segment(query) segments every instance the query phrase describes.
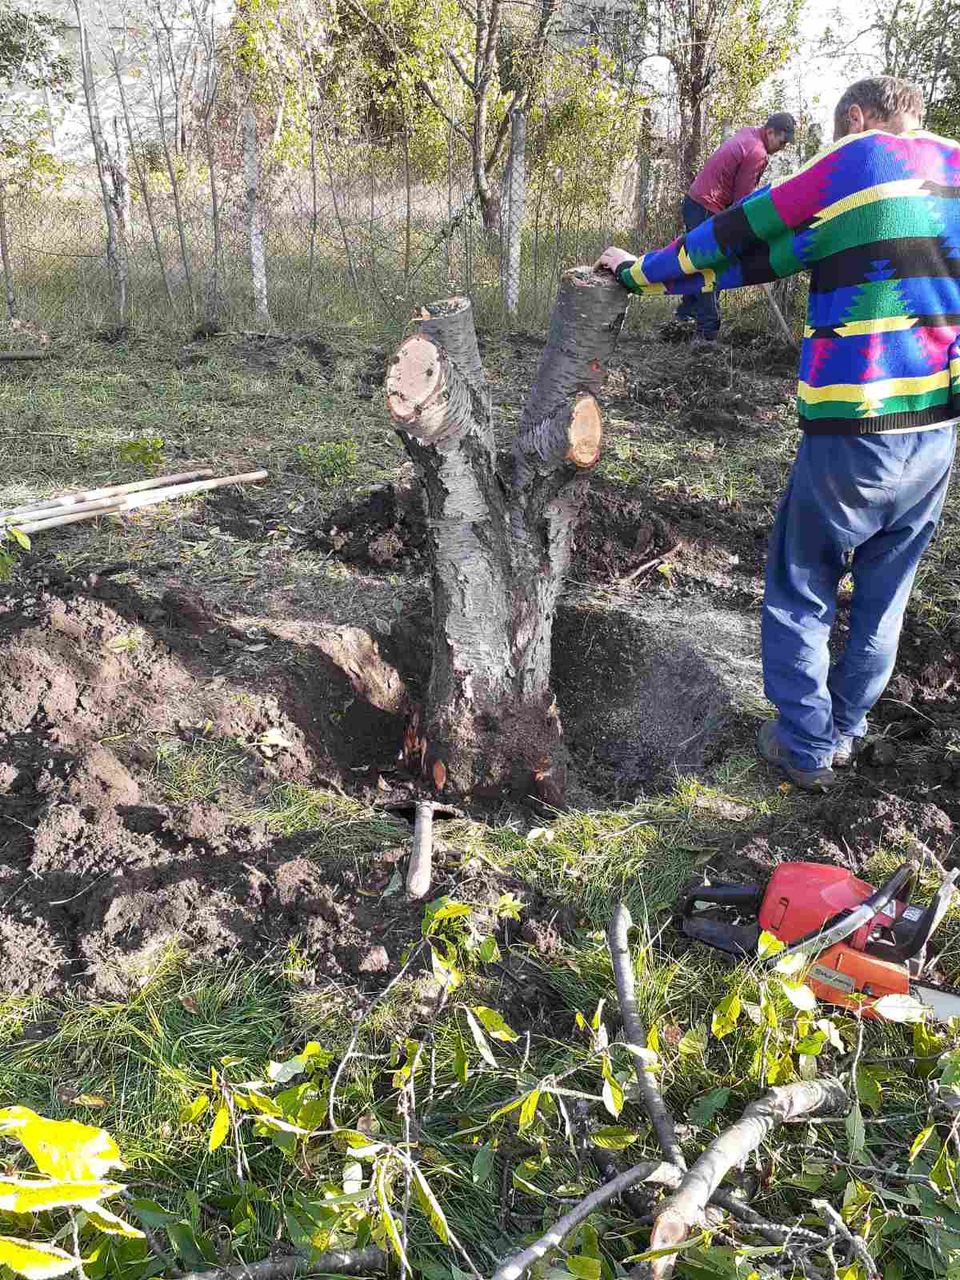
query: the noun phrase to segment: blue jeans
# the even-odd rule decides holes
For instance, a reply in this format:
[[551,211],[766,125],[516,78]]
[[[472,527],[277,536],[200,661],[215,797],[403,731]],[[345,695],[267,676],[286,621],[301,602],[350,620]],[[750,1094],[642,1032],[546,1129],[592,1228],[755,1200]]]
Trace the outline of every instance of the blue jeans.
[[[715,291],[697,292],[685,295],[675,313],[677,319],[683,320],[693,318],[696,322],[697,333],[703,337],[714,338],[720,330],[719,291]],[[689,232],[712,216],[711,212],[688,195],[682,200],[681,211],[685,229]]]
[[[765,692],[779,712],[779,735],[794,767],[806,770],[829,766],[839,737],[864,735],[867,715],[885,688],[894,667],[904,612],[919,562],[938,523],[946,497],[956,445],[956,427],[896,434],[803,436],[769,542],[762,621],[762,651]],[[854,582],[846,647],[831,671],[828,646],[840,578],[849,570]]]

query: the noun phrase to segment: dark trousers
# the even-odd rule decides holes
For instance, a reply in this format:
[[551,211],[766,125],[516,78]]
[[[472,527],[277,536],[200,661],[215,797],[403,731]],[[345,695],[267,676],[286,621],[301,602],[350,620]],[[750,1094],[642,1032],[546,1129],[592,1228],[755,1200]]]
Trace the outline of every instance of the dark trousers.
[[[709,338],[715,337],[720,330],[719,290],[699,291],[685,295],[675,314],[677,319],[684,320],[695,319],[698,335]],[[690,231],[712,216],[711,212],[688,195],[682,200],[681,211],[685,230]]]

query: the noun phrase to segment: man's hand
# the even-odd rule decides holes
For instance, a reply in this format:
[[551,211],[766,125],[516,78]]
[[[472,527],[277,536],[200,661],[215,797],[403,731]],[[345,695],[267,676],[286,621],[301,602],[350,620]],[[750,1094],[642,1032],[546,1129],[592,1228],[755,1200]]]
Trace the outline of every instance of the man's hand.
[[625,263],[631,263],[636,260],[634,255],[615,246],[609,246],[593,266],[596,271],[605,269],[615,274],[620,266]]

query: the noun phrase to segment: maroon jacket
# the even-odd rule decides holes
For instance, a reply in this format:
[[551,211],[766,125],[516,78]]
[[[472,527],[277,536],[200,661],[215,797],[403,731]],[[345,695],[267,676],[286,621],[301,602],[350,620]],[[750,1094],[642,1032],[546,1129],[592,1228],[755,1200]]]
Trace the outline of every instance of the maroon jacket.
[[763,130],[759,127],[745,127],[724,142],[708,159],[693,182],[689,192],[690,197],[713,214],[723,211],[752,193],[758,185],[769,159],[763,139]]

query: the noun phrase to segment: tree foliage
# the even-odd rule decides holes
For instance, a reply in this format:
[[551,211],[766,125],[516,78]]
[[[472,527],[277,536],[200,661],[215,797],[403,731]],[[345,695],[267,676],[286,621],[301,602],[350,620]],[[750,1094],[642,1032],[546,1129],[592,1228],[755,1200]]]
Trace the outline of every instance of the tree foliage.
[[0,0],[0,167],[0,176],[4,182],[25,185],[56,173],[59,167],[46,139],[49,122],[47,110],[32,99],[37,92],[67,95],[72,74],[71,61],[61,49],[62,23],[36,10],[21,8],[10,0]]
[[926,123],[932,130],[952,136],[960,135],[960,2],[956,0],[883,0],[877,12],[878,30],[881,37],[885,73],[916,81],[922,87],[927,105]]

